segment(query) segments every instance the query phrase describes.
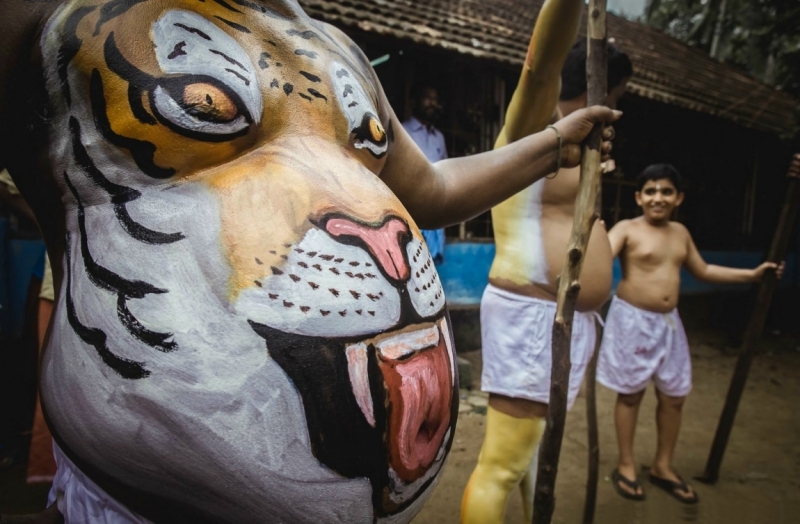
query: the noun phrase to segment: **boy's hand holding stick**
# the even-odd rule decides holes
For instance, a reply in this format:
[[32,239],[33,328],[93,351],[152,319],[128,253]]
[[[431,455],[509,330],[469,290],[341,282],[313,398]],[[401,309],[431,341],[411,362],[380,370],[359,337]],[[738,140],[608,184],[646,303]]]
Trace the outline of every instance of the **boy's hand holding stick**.
[[[760,282],[756,301],[744,334],[739,358],[730,384],[725,403],[717,428],[704,473],[695,479],[713,485],[718,479],[720,467],[738,408],[738,405],[745,387],[750,367],[758,345],[776,285],[778,275],[774,267],[765,272]],[[784,258],[797,213],[800,196],[800,154],[795,154],[787,174],[788,182],[786,197],[768,256],[767,261],[775,264],[779,272],[783,267],[777,266]]]
[[[601,164],[603,153],[601,146],[604,135],[603,125],[596,125],[585,141],[582,153],[580,179],[575,208],[575,215],[565,263],[559,279],[556,314],[552,334],[552,361],[550,397],[545,431],[541,448],[534,501],[533,524],[550,524],[555,504],[554,491],[567,408],[567,393],[569,385],[571,339],[572,325],[576,301],[580,288],[579,278],[593,225],[599,217],[595,206],[600,191],[602,171]],[[587,106],[606,104],[607,73],[606,0],[590,0],[588,23],[587,84]]]

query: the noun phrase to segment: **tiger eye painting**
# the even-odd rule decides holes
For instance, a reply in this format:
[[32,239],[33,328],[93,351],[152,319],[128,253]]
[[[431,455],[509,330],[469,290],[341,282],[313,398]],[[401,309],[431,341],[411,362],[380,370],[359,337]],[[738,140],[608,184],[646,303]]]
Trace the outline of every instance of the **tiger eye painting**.
[[64,275],[42,372],[43,400],[49,421],[64,452],[100,483],[134,487],[142,500],[149,495],[196,512],[200,522],[406,523],[418,512],[439,478],[455,432],[458,384],[452,335],[441,283],[419,230],[404,207],[379,177],[394,132],[377,93],[377,81],[363,54],[338,30],[309,18],[294,2],[243,0],[77,0],[64,3],[49,19],[40,43],[51,112],[49,154],[65,210]]

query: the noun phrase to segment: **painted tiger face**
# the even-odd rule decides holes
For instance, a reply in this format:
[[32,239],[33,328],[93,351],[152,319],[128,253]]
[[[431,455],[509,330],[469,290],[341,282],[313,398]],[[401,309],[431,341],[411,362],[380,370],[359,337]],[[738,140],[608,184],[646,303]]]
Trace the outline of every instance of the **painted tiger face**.
[[437,479],[452,441],[457,409],[457,378],[443,292],[429,253],[408,213],[379,177],[393,138],[385,108],[381,110],[374,77],[359,50],[334,29],[309,19],[294,2],[241,0],[88,0],[68,2],[51,19],[42,40],[48,90],[55,113],[51,154],[67,211],[65,274],[43,372],[45,405],[55,431],[71,453],[118,482],[196,509],[211,520],[238,522],[407,522],[418,511]]

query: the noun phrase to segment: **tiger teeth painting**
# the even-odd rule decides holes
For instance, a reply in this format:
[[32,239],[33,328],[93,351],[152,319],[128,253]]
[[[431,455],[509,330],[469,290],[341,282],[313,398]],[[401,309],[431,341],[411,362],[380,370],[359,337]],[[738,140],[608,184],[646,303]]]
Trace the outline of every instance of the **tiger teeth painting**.
[[66,212],[64,274],[42,371],[44,408],[60,448],[87,476],[136,513],[155,501],[175,509],[167,522],[406,523],[418,512],[439,478],[455,432],[458,384],[452,335],[441,282],[417,226],[392,191],[378,177],[394,137],[391,122],[381,109],[374,75],[361,52],[338,30],[307,17],[294,2],[243,0],[73,0],[62,5],[49,20],[41,41],[48,98],[52,109],[50,160]]

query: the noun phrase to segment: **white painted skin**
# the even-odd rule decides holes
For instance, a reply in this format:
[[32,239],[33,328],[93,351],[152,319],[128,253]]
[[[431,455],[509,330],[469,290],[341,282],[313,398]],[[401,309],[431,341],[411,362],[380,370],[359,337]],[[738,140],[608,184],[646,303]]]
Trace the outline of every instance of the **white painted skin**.
[[[230,266],[222,250],[219,200],[207,186],[197,182],[156,181],[140,172],[128,154],[106,142],[95,130],[87,89],[73,88],[71,108],[64,103],[55,66],[60,42],[58,13],[44,32],[43,42],[48,88],[55,106],[51,155],[64,195],[70,259],[61,261],[69,276],[78,319],[89,328],[100,328],[106,333],[110,348],[117,356],[143,363],[152,376],[141,380],[124,380],[101,360],[96,350],[78,337],[66,318],[67,277],[62,283],[42,371],[43,395],[50,420],[73,454],[115,478],[135,481],[140,488],[166,496],[212,515],[224,514],[233,522],[251,522],[266,516],[274,522],[373,522],[372,489],[367,479],[346,479],[321,464],[312,453],[302,401],[287,374],[270,358],[263,339],[248,324],[249,319],[290,333],[321,336],[351,336],[377,332],[395,327],[400,314],[399,295],[378,270],[373,278],[357,282],[358,299],[348,292],[352,277],[329,275],[318,285],[343,286],[343,294],[320,299],[306,282],[316,270],[300,267],[301,256],[293,249],[284,269],[295,270],[304,281],[294,287],[286,273],[265,278],[262,288],[249,288],[232,304],[229,295]],[[239,95],[256,121],[262,113],[261,95],[254,77],[249,86],[219,73],[231,64],[214,62],[201,42],[170,34],[168,21],[188,19],[220,43],[228,39],[224,52],[251,69],[243,50],[211,22],[186,11],[167,11],[153,29],[159,63],[165,71],[212,75]],[[127,279],[142,280],[168,292],[127,300],[131,312],[148,330],[172,333],[178,350],[165,354],[137,340],[118,322],[116,294],[100,288],[88,279],[80,246],[76,202],[64,184],[62,173],[66,173],[85,205],[88,247],[97,262]],[[135,188],[143,196],[127,205],[131,217],[148,228],[166,233],[181,232],[186,238],[173,244],[149,245],[131,239],[114,217],[109,195],[91,182],[73,157],[67,124],[71,116],[81,124],[83,144],[100,170],[113,182]],[[411,274],[407,289],[413,306],[422,317],[441,313],[445,296],[425,245],[416,237],[407,247]],[[368,303],[376,314],[359,317],[357,322],[322,316],[303,320],[269,298],[271,292],[290,293],[295,301],[313,301],[315,307],[345,307],[351,312]],[[338,243],[323,232],[312,228],[293,247],[328,249],[352,260],[374,262],[362,249]],[[440,473],[446,454],[443,447],[426,476],[405,487],[397,478],[395,501],[413,498],[424,483]],[[177,37],[187,41],[186,51],[205,53],[202,60],[161,61]],[[404,513],[378,520],[385,524],[403,524],[416,514],[432,491],[431,485]],[[173,116],[175,125],[193,126],[165,100],[159,109]],[[363,413],[372,413],[362,384],[352,384]],[[374,111],[361,86],[350,76],[356,98]],[[68,76],[70,86],[83,86],[86,80],[70,66]],[[442,321],[454,381],[455,370],[448,325]],[[360,124],[365,109],[344,111],[353,126]],[[373,144],[360,144],[377,155],[382,151]],[[213,484],[205,481],[211,471],[217,479]],[[68,12],[69,2],[58,12]],[[366,292],[381,298],[372,301]]]
[[542,197],[546,180],[542,179],[530,186],[529,193],[530,202],[525,216],[521,218],[519,226],[528,232],[529,243],[525,250],[526,265],[530,272],[531,282],[543,284],[548,283],[548,266],[541,228],[542,206]]
[[371,427],[375,427],[374,407],[370,390],[367,365],[368,365],[367,347],[364,343],[360,343],[347,347],[346,352],[348,364],[348,372],[354,394],[357,402],[365,418]]
[[[255,69],[247,54],[238,42],[209,20],[191,11],[175,9],[167,12],[153,24],[153,38],[156,56],[160,67],[165,73],[203,75],[219,80],[239,96],[255,123],[260,122],[262,111],[262,95]],[[197,119],[184,111],[172,97],[159,87],[154,92],[157,110],[176,124],[190,130],[213,134],[232,134],[247,127],[248,123],[242,115],[230,123],[211,123]],[[199,31],[188,31],[186,26]],[[200,36],[199,32],[208,37]]]
[[[351,131],[357,129],[361,124],[365,113],[370,112],[373,116],[377,114],[373,104],[367,96],[362,87],[353,74],[341,63],[333,61],[330,68],[330,76],[339,104],[348,121]],[[359,149],[367,149],[377,156],[384,154],[388,149],[388,140],[381,145],[377,145],[369,140],[356,140],[354,146]]]

